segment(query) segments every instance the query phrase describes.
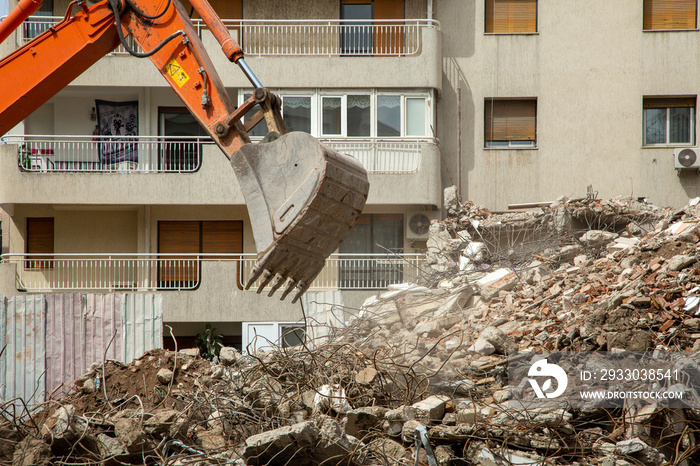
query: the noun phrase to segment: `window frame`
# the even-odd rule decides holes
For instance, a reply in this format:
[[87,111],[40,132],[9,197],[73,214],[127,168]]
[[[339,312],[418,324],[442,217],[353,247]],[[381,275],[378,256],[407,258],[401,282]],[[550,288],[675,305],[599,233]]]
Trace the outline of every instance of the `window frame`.
[[[694,147],[696,139],[696,118],[697,96],[644,96],[642,108],[642,147],[650,148],[667,147]],[[673,108],[690,108],[689,135],[690,142],[670,142],[671,133],[670,128],[671,124],[670,111]],[[665,109],[666,113],[665,124],[666,122],[665,142],[661,143],[647,143],[647,110],[658,110]],[[692,106],[684,106],[646,107],[644,102],[648,99],[659,99],[672,100],[676,99],[680,100],[694,98],[696,103]]]
[[[282,100],[282,114],[284,118],[284,98],[289,97],[311,97],[311,136],[330,139],[337,138],[362,140],[367,138],[388,139],[419,138],[431,138],[431,128],[434,124],[434,117],[433,107],[434,95],[428,90],[385,91],[380,89],[342,89],[334,90],[316,89],[312,91],[302,92],[291,90],[278,89],[274,91]],[[379,96],[398,96],[400,100],[400,134],[396,136],[378,136],[377,127],[377,109]],[[349,96],[369,96],[370,102],[370,131],[368,136],[348,136],[347,104]],[[341,98],[341,130],[339,134],[323,133],[323,98]],[[424,99],[424,120],[423,135],[408,135],[407,121],[408,99]],[[238,93],[238,104],[240,105],[244,102],[246,94],[251,91],[241,88]]]
[[[694,16],[694,24],[692,27],[684,28],[665,28],[667,27],[659,28],[647,28],[647,15],[646,11],[648,2],[654,2],[654,0],[644,0],[643,3],[642,21],[643,19],[642,30],[644,32],[662,32],[685,31],[698,31],[698,0],[694,0],[694,5],[695,9]],[[654,13],[650,13],[650,17],[651,15]]]
[[[488,5],[490,1],[494,5],[494,11],[495,9],[495,3],[501,0],[484,0],[484,35],[535,35],[539,34],[539,0],[532,0],[535,5],[534,30],[530,31],[497,31],[493,30],[489,31],[488,20],[487,16],[488,12]],[[491,29],[495,29],[495,19],[493,24]],[[529,0],[524,0],[524,2]],[[494,15],[495,17],[495,10]]]
[[[483,118],[483,142],[483,148],[486,150],[534,150],[538,149],[538,98],[536,97],[484,97]],[[534,140],[518,140],[506,139],[488,140],[486,128],[487,120],[487,104],[490,100],[493,109],[493,102],[524,101],[533,101],[535,110],[534,119]]]

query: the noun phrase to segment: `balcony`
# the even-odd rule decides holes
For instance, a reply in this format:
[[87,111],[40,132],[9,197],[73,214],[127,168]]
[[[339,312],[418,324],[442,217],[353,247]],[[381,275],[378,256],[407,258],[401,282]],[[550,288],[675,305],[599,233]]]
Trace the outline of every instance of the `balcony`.
[[21,170],[31,172],[67,172],[96,173],[125,172],[190,173],[199,170],[202,160],[202,144],[212,144],[211,139],[202,137],[112,136],[40,136],[27,135],[23,136],[7,136],[1,139],[6,143],[18,145],[18,165]]
[[[150,173],[191,173],[200,169],[202,161],[203,144],[214,145],[208,137],[110,136],[98,136],[26,135],[3,137],[2,142],[18,145],[18,165],[21,170],[29,172],[69,172],[92,173],[135,172]],[[369,173],[396,174],[416,173],[420,168],[423,148],[437,145],[434,138],[408,138],[394,139],[368,138],[337,138],[319,140],[340,153],[351,155],[359,160]]]
[[[439,22],[427,19],[367,20],[274,20],[246,19],[244,20],[223,20],[224,24],[249,56],[407,56],[417,55],[421,52],[422,42],[421,30],[428,28],[439,30]],[[44,16],[30,18],[19,30],[19,41],[23,45],[64,18],[56,16],[52,17]],[[192,19],[193,24],[201,39],[210,33],[201,19]],[[112,53],[116,55],[129,55],[122,45]],[[133,42],[128,45],[134,48]]]
[[[150,205],[155,204],[180,205],[245,205],[245,200],[226,157],[206,138],[173,138],[141,136],[129,139],[121,137],[117,141],[106,137],[95,141],[92,136],[7,136],[0,141],[9,144],[0,144],[0,204]],[[363,163],[370,175],[369,204],[400,204],[441,205],[440,155],[436,140],[429,138],[336,138],[321,141],[341,152],[354,156]],[[101,150],[111,150],[113,155],[124,149],[134,151],[139,158],[126,161],[100,159]]]
[[[207,271],[216,271],[227,277],[236,276],[235,284],[240,290],[249,276],[257,259],[255,254],[222,255],[148,254],[6,254],[2,256],[2,263],[15,265],[17,289],[30,292],[62,292],[85,291],[106,292],[123,291],[193,291],[199,289],[207,278],[217,281],[221,278],[207,277]],[[341,290],[372,290],[385,288],[389,285],[414,280],[419,276],[423,258],[421,254],[333,254],[327,259],[326,266],[311,285],[310,291]]]
[[[369,20],[312,19],[284,20],[244,19],[224,21],[232,36],[240,42],[255,72],[265,85],[272,88],[343,87],[381,87],[394,88],[405,87],[442,89],[442,60],[439,21],[424,19]],[[107,59],[99,62],[75,80],[74,85],[109,86],[131,86],[137,76],[140,86],[164,87],[166,84],[149,60],[136,60],[126,68]],[[221,52],[218,44],[201,20],[192,21],[215,66],[220,70],[227,70],[232,66]],[[63,18],[59,17],[31,17],[31,21],[17,31],[16,47],[22,45]],[[240,88],[249,87],[249,83],[241,72],[221,73],[224,86]],[[110,59],[122,59],[130,54],[120,45],[111,55]]]

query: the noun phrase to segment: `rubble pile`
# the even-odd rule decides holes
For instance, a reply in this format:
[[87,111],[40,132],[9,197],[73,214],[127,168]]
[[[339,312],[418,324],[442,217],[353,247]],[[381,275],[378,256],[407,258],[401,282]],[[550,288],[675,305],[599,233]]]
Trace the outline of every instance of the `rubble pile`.
[[[460,204],[449,190],[446,194],[448,219],[432,224],[425,273],[417,283],[397,285],[366,301],[357,317],[322,344],[260,352],[245,357],[232,348],[224,348],[215,364],[189,353],[154,350],[127,365],[109,361],[95,366],[76,382],[75,394],[46,403],[28,417],[15,401],[0,406],[0,465],[85,464],[223,464],[512,465],[699,465],[699,410],[632,404],[609,410],[594,404],[583,409],[565,405],[531,408],[515,401],[515,393],[524,387],[508,385],[507,364],[525,351],[570,351],[673,350],[692,354],[700,350],[700,271],[697,266],[700,246],[700,208],[695,200],[682,210],[658,208],[635,199],[562,199],[537,211],[497,214],[470,203]],[[692,363],[687,370],[700,378],[700,364]]]

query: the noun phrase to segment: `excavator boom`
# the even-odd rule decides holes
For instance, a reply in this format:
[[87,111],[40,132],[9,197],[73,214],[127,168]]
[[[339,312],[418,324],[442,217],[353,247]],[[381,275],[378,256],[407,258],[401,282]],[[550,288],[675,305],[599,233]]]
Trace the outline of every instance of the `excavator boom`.
[[[0,87],[0,135],[7,132],[98,60],[121,44],[134,56],[150,59],[185,105],[230,161],[245,197],[259,259],[245,287],[257,286],[259,293],[272,281],[270,295],[284,285],[283,299],[294,290],[294,302],[305,292],[323,267],[326,259],[347,235],[364,206],[369,188],[366,171],[356,160],[325,147],[306,133],[287,133],[281,115],[279,97],[265,89],[245,62],[242,51],[206,0],[192,0],[192,5],[220,43],[226,56],[240,67],[256,89],[252,96],[238,108],[233,105],[190,19],[178,0],[105,0],[89,7],[82,2],[72,3],[63,21],[54,26],[0,61],[0,82],[20,82],[19,87],[7,86]],[[271,133],[262,142],[252,145],[247,132],[263,119]],[[133,50],[125,38],[132,37],[142,51]],[[257,106],[261,109],[244,122],[243,117]],[[80,11],[71,15],[74,4],[80,5]]]

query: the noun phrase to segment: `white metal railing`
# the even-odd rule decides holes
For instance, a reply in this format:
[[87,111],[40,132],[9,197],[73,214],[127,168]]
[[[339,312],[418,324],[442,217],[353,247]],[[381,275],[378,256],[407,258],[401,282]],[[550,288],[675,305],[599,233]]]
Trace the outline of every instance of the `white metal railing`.
[[[0,141],[18,145],[18,164],[22,170],[34,172],[166,172],[183,173],[196,171],[201,167],[203,145],[213,143],[209,137],[138,136],[130,137],[75,136],[61,135],[12,135],[3,137]],[[395,139],[369,138],[333,138],[320,141],[341,153],[350,155],[358,159],[369,173],[399,174],[416,172],[421,166],[423,147],[437,145],[434,138],[399,138]]]
[[352,138],[323,139],[322,142],[341,153],[350,155],[358,159],[369,173],[399,174],[416,172],[420,168],[423,148],[427,146],[435,146],[438,142],[432,138],[409,138],[391,139],[369,138],[364,139]]
[[[439,22],[435,20],[421,19],[361,20],[320,19],[275,20],[245,19],[241,20],[223,20],[231,35],[238,40],[247,55],[268,56],[403,56],[417,55],[421,53],[421,32],[425,29],[439,29]],[[25,43],[63,19],[64,17],[32,16],[20,27],[21,43]],[[206,26],[200,19],[191,20],[201,38]],[[125,55],[126,50],[121,45],[112,53]],[[131,47],[139,50],[129,37]]]
[[39,172],[172,172],[180,173],[197,171],[201,165],[203,144],[211,143],[211,139],[206,137],[144,136],[92,136],[32,135],[14,136],[2,137],[3,142],[18,145],[18,164],[21,170]]
[[[242,287],[249,276],[257,259],[255,254],[152,254],[2,254],[2,262],[16,264],[18,289],[34,292],[91,290],[111,291],[193,290],[199,287],[202,280],[202,263],[210,261],[237,263],[238,277],[238,286]],[[333,254],[327,260],[326,266],[310,287],[311,290],[346,289],[380,289],[392,284],[414,280],[419,274],[422,263],[422,254]]]
[[[346,254],[338,253],[330,256],[326,261],[326,265],[310,286],[309,290],[348,289],[378,289],[385,288],[389,285],[415,280],[419,276],[423,260],[423,254]],[[242,263],[239,286],[243,286],[248,279],[257,259],[253,256],[242,258]],[[257,289],[260,283],[259,279],[250,289]]]

